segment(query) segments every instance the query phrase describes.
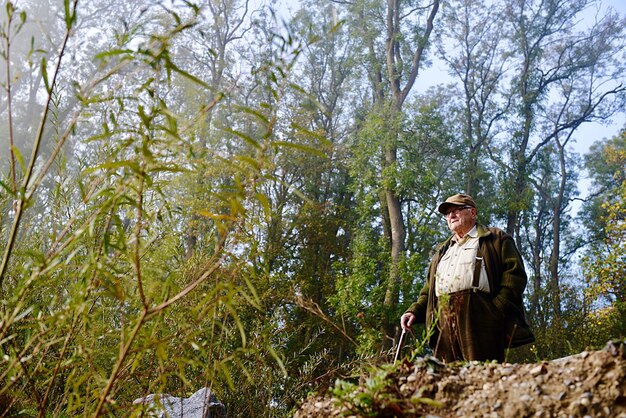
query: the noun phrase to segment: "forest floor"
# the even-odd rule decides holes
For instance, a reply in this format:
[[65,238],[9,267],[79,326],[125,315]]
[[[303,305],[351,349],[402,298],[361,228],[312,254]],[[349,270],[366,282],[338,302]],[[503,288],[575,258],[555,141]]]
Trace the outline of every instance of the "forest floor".
[[531,364],[489,363],[473,362],[455,365],[445,365],[433,358],[419,358],[412,362],[406,360],[397,367],[384,367],[377,376],[362,377],[359,386],[353,386],[351,391],[336,386],[334,392],[323,396],[311,397],[304,401],[294,418],[325,417],[442,417],[613,417],[626,418],[626,342],[610,343],[602,350],[585,352],[559,359]]

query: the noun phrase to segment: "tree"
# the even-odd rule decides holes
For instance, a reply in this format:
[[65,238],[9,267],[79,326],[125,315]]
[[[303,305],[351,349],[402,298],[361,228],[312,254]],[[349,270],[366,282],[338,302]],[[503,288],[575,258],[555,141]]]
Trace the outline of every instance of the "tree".
[[[459,174],[464,178],[464,191],[485,204],[481,206],[481,213],[489,210],[487,206],[494,201],[494,192],[489,190],[494,183],[488,180],[487,154],[493,138],[498,132],[498,122],[502,120],[509,110],[509,103],[502,98],[508,58],[505,52],[504,35],[501,25],[503,10],[496,4],[488,6],[481,1],[471,0],[460,0],[450,4],[444,12],[442,29],[437,35],[437,47],[440,55],[447,64],[451,74],[460,81],[460,89],[452,98],[458,97],[460,102],[458,111],[460,123],[459,130],[462,134],[466,152],[462,160],[463,167]],[[483,200],[479,196],[489,196]]]
[[[588,30],[575,31],[575,20],[585,8],[591,6],[592,1],[584,0],[535,2],[527,0],[521,0],[508,4],[506,15],[512,29],[510,41],[517,59],[519,71],[514,77],[511,91],[517,111],[516,120],[511,133],[510,165],[506,187],[519,199],[510,199],[519,202],[508,209],[506,231],[519,237],[519,215],[529,204],[530,191],[527,186],[528,167],[542,147],[549,143],[562,132],[579,127],[582,123],[596,119],[604,119],[613,113],[624,87],[619,83],[605,82],[613,79],[620,80],[619,72],[620,64],[614,61],[616,52],[622,50],[622,26],[617,15],[609,14],[593,24]],[[563,117],[549,130],[536,132],[544,126],[542,112],[555,89],[566,92],[566,98],[561,108]]]
[[588,224],[592,233],[591,253],[584,261],[585,276],[588,287],[584,290],[586,299],[590,307],[586,320],[595,326],[602,325],[603,332],[598,332],[593,326],[588,328],[585,336],[587,344],[601,344],[608,338],[621,337],[626,334],[626,307],[624,303],[626,295],[626,286],[624,282],[626,262],[625,242],[626,238],[626,224],[623,217],[626,211],[626,131],[622,130],[620,134],[607,141],[596,142],[586,156],[586,166],[589,170],[593,180],[594,198],[586,204]]
[[[546,306],[545,302],[538,299],[547,296],[552,307],[548,315],[552,329],[563,330],[561,285],[567,272],[564,266],[580,244],[580,240],[571,239],[563,249],[564,237],[572,234],[565,229],[567,223],[567,212],[574,197],[570,184],[576,173],[573,164],[567,163],[567,145],[583,123],[608,119],[619,107],[624,90],[623,77],[618,71],[622,64],[614,59],[623,51],[623,32],[619,17],[609,12],[586,25],[577,22],[578,16],[594,2],[585,1],[559,1],[537,2],[524,0],[510,3],[506,6],[507,37],[512,55],[512,61],[518,68],[511,78],[510,99],[513,111],[508,118],[508,135],[501,138],[499,147],[494,144],[494,160],[502,168],[501,193],[508,205],[505,216],[506,230],[514,236],[529,260],[547,265],[531,265],[532,304]],[[534,170],[551,161],[560,180],[558,184],[537,179],[533,184]],[[549,249],[527,246],[520,232],[521,228],[531,233],[530,222],[538,216],[543,217],[535,226],[546,225],[550,230],[537,229],[528,237],[534,245],[548,245]],[[547,156],[554,151],[556,159]],[[549,185],[550,191],[541,188]]]
[[[348,8],[354,17],[351,23],[355,34],[361,40],[365,54],[362,60],[366,66],[372,99],[371,112],[377,112],[384,126],[379,132],[380,140],[381,165],[379,169],[382,217],[390,254],[383,303],[385,311],[382,321],[382,331],[390,338],[394,338],[397,332],[396,317],[401,279],[401,268],[405,256],[406,244],[406,221],[402,206],[402,197],[396,189],[394,173],[398,162],[398,143],[403,116],[402,109],[416,81],[420,68],[425,64],[425,58],[439,6],[438,0],[425,5],[418,2],[406,2],[390,0],[381,8],[362,1],[351,3]],[[381,31],[385,34],[384,40],[375,35]],[[393,340],[385,339],[386,346]]]

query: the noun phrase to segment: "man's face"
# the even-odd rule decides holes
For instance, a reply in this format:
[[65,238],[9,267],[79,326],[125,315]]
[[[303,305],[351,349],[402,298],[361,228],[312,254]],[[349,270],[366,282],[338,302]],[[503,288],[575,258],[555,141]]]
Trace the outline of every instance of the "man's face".
[[473,228],[476,222],[476,209],[470,206],[455,206],[448,210],[445,216],[449,229],[460,237],[462,237]]

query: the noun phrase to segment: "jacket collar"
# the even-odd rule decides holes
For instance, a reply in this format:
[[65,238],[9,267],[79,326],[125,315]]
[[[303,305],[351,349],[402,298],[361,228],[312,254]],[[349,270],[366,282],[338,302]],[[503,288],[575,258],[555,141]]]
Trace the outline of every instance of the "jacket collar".
[[481,239],[492,234],[492,233],[489,229],[489,228],[484,225],[480,224],[477,224],[477,231],[479,239]]

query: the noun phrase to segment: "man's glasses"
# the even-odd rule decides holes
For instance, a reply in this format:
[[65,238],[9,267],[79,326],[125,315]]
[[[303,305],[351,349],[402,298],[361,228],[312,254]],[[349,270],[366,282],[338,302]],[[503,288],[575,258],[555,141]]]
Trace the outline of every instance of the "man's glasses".
[[469,206],[465,205],[467,206],[456,207],[452,209],[449,210],[444,216],[447,218],[454,214],[458,214],[461,211],[465,209],[472,208],[472,206]]

